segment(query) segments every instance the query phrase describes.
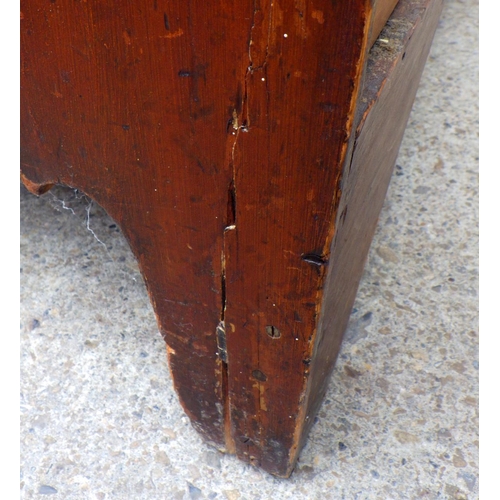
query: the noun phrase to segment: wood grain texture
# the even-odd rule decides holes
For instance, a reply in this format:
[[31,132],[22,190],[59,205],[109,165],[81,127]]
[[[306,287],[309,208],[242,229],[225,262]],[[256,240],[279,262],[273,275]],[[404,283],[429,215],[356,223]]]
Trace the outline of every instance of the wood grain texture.
[[[291,473],[333,367],[393,165],[435,25],[440,0],[404,0],[398,15],[410,19],[399,47],[391,57],[372,58],[368,66],[369,78],[363,86],[374,12],[370,0],[343,2],[294,0],[293,4],[274,1],[114,1],[112,6],[96,0],[50,2],[33,0],[22,2],[21,42],[22,46],[22,170],[26,187],[39,194],[57,182],[78,188],[102,205],[121,227],[137,257],[166,343],[173,379],[181,401],[195,428],[212,444],[281,477]],[[409,47],[402,65],[404,45]]]
[[323,398],[346,329],[370,246],[386,194],[399,149],[443,5],[443,0],[408,0],[399,3],[382,34],[385,41],[375,44],[367,61],[367,68],[363,91],[358,102],[355,121],[356,130],[354,142],[345,164],[341,184],[342,194],[337,213],[336,231],[331,250],[331,265],[325,281],[323,301],[318,322],[318,336],[311,365],[310,383],[307,402],[307,425],[302,434],[302,440],[306,436]]
[[[251,66],[247,76],[242,118],[248,131],[237,130],[234,151],[234,180],[236,204],[235,230],[226,232],[225,260],[227,297],[225,314],[228,356],[228,396],[232,434],[237,454],[275,474],[288,475],[295,462],[305,415],[302,403],[306,389],[318,314],[339,194],[338,183],[349,139],[356,97],[359,89],[366,50],[370,11],[364,1],[345,2],[316,2],[314,6],[322,11],[320,19],[313,18],[306,3],[301,4],[302,11],[291,9],[263,11],[261,24],[266,27],[262,36],[262,26],[255,21],[251,37]],[[269,327],[280,332],[279,338],[268,335]],[[342,19],[350,19],[351,23],[338,23]],[[277,34],[269,39],[268,31]]]
[[[233,173],[228,162],[228,122],[240,106],[248,62],[248,44],[253,3],[164,1],[136,2],[62,1],[54,3],[39,0],[22,3],[22,149],[23,172],[33,183],[60,183],[79,188],[104,207],[121,227],[139,262],[163,334],[167,342],[171,369],[183,406],[199,431],[213,444],[225,448],[224,424],[223,367],[218,357],[215,330],[221,315],[221,255],[226,221],[228,190]],[[242,36],[231,37],[237,27]],[[207,19],[217,19],[216,23],[207,23]]]

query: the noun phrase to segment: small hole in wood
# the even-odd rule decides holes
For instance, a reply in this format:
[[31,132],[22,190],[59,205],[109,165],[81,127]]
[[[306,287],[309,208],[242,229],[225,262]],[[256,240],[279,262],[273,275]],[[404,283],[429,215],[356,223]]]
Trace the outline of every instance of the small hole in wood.
[[267,325],[269,326],[266,326],[266,332],[271,338],[276,339],[281,337],[281,333],[280,333],[279,329],[271,325]]
[[170,27],[168,17],[166,13],[164,13],[164,26],[167,31],[170,31]]
[[267,381],[267,377],[262,371],[258,370],[254,370],[252,373],[252,376],[256,379],[262,382],[263,382]]
[[313,252],[309,253],[306,253],[301,256],[302,260],[311,264],[318,266],[322,266],[328,263],[327,262],[327,261],[323,256]]
[[406,52],[405,51],[402,55],[402,60],[404,60],[406,56]]
[[343,210],[340,216],[340,220],[343,225],[345,222],[346,217],[347,213],[347,207],[348,209],[347,205]]

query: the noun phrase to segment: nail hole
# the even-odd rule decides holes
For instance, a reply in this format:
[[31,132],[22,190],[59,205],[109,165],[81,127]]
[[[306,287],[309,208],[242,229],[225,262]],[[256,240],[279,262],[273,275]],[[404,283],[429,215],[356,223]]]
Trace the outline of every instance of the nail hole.
[[403,61],[404,60],[406,56],[406,52],[404,52],[402,56]]
[[343,225],[345,222],[346,217],[347,213],[347,207],[348,209],[347,205],[343,210],[340,216],[340,220]]
[[170,31],[170,27],[168,17],[166,13],[164,13],[164,26],[167,31]]
[[317,266],[322,266],[326,264],[327,260],[322,256],[316,253],[312,252],[310,253],[302,254],[301,258],[304,261]]
[[266,326],[266,333],[272,338],[276,339],[281,337],[281,333],[280,333],[279,329],[271,325],[267,325],[269,326]]

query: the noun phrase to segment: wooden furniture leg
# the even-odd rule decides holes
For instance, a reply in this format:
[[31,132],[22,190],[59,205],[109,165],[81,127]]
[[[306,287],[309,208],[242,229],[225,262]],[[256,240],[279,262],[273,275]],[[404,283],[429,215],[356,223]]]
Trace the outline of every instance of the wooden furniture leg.
[[152,0],[136,2],[61,1],[21,1],[22,85],[22,178],[29,190],[40,195],[56,182],[78,188],[99,203],[119,224],[139,262],[165,341],[174,382],[183,407],[197,430],[214,445],[281,477],[291,474],[334,365],[419,80],[437,23],[443,0],[400,0],[381,38],[369,54],[371,44],[394,5],[395,0],[305,1]]

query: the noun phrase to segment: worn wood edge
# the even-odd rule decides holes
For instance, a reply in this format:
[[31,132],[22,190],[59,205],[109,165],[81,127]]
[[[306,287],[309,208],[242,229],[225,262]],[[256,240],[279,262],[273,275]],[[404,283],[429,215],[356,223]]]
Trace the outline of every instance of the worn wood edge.
[[[356,115],[355,123],[356,131],[355,141],[344,164],[344,171],[351,165],[358,140],[364,140],[365,135],[376,135],[371,131],[363,128],[371,116],[378,112],[377,103],[382,94],[390,95],[391,89],[386,87],[388,80],[398,69],[398,65],[411,41],[414,33],[420,33],[421,42],[424,38],[426,23],[430,25],[431,34],[434,34],[442,7],[443,0],[408,0],[399,3],[381,36],[389,35],[391,28],[390,23],[397,23],[405,18],[411,20],[405,24],[407,28],[404,32],[400,32],[400,43],[389,59],[381,59],[379,54],[376,50],[371,52],[367,65],[368,70]],[[311,383],[314,373],[310,377],[305,404],[306,422],[297,449],[297,456],[303,447],[326,392],[326,388],[332,374],[341,341],[341,337],[327,373],[319,376],[319,380],[323,381],[318,392],[314,396],[311,392]],[[423,61],[416,82],[411,102],[413,102],[424,65],[427,58],[432,40],[432,35],[427,42],[427,50],[417,55]],[[322,330],[325,313],[325,302],[328,292],[324,293],[321,308],[321,315],[318,324],[318,331]],[[343,336],[356,294],[354,293],[348,307],[349,313],[344,319],[340,335]],[[402,129],[404,132],[411,108],[410,105],[406,116],[402,117]],[[355,290],[359,285],[363,268],[355,278],[356,284]],[[339,219],[342,215],[338,209],[336,220],[338,228]],[[336,242],[335,237],[332,241],[332,256],[335,252],[334,246]],[[362,261],[365,263],[370,245],[369,244]],[[387,191],[390,179],[389,173],[384,192]],[[314,345],[316,351],[321,343],[321,338]],[[371,232],[370,244],[376,227],[375,223]],[[389,168],[391,173],[394,165],[392,161]],[[335,265],[333,261],[329,270],[331,272]],[[339,207],[342,207],[345,189]],[[329,285],[327,276],[325,290]],[[327,335],[329,332],[322,332],[322,336]],[[427,8],[422,8],[422,4],[427,4]],[[381,205],[377,213],[377,218],[380,211]],[[410,12],[410,17],[404,17]]]
[[406,47],[415,32],[419,27],[429,10],[422,7],[425,2],[421,0],[400,0],[396,6],[391,16],[383,27],[372,45],[367,62],[367,68],[363,91],[356,110],[356,136],[359,136],[368,115],[387,83],[388,77],[403,56]]
[[43,183],[33,181],[28,178],[22,171],[20,177],[21,182],[26,188],[29,192],[37,196],[40,196],[49,191],[56,183],[54,182],[41,182]]
[[[370,33],[372,26],[370,20],[372,15],[371,8],[371,4],[367,1],[366,8],[369,14],[365,16],[364,36],[361,53],[364,56],[356,63],[356,70],[355,87],[351,97],[350,108],[349,114],[347,118],[346,129],[348,134],[347,139],[344,145],[340,162],[344,163],[348,155],[354,135],[352,132],[355,128],[355,116],[359,95],[362,94],[364,73],[366,68],[366,59],[370,46]],[[289,466],[284,475],[280,476],[286,478],[290,476],[294,469],[298,460],[302,445],[305,439],[304,430],[307,426],[308,415],[307,414],[307,403],[309,382],[308,378],[305,378],[303,392],[301,398],[303,402],[301,406],[293,439],[294,443],[289,456]],[[322,255],[326,255],[328,260],[330,255],[330,250],[336,229],[336,224],[332,223],[329,234],[324,246]],[[340,200],[340,189],[333,194],[333,212],[331,220],[335,222],[336,218],[336,212],[338,208]],[[317,293],[316,306],[316,311],[317,317],[320,317],[324,288],[320,288]],[[318,323],[312,335],[310,345],[310,358],[314,359],[313,353],[319,326]]]
[[371,47],[376,41],[391,15],[395,8],[399,0],[377,0],[374,5],[373,10],[372,23],[372,27],[369,40],[369,46]]

